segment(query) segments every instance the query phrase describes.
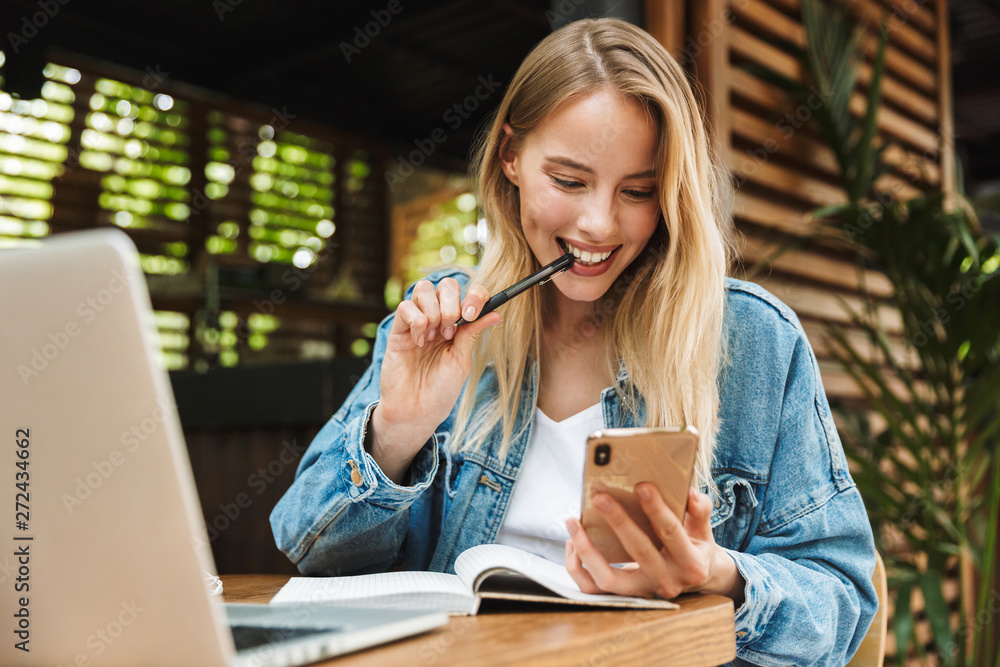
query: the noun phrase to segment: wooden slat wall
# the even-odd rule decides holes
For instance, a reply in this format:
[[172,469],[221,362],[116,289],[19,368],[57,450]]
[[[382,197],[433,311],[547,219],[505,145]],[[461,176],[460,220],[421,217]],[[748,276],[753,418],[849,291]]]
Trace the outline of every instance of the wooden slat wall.
[[[764,269],[750,276],[790,304],[803,321],[824,370],[824,382],[832,400],[858,401],[861,395],[828,354],[822,336],[824,324],[849,322],[840,301],[859,308],[858,277],[852,254],[811,240],[816,228],[806,217],[815,208],[846,201],[837,181],[834,156],[808,122],[812,112],[806,105],[794,106],[781,90],[752,74],[748,67],[761,66],[801,79],[801,68],[791,50],[805,45],[799,0],[709,0],[688,4],[687,33],[682,50],[672,49],[690,69],[704,93],[707,115],[717,147],[739,184],[734,213],[737,228],[742,236],[742,268],[763,262]],[[876,50],[880,17],[887,17],[889,39],[878,129],[881,137],[895,144],[886,157],[894,167],[879,183],[881,189],[905,200],[930,187],[953,187],[953,166],[941,158],[951,132],[948,94],[942,92],[947,66],[947,31],[938,27],[942,5],[901,0],[845,0],[868,26],[861,43],[869,61]],[[856,114],[864,113],[864,95],[871,77],[870,63],[863,64],[851,106]],[[867,271],[865,282],[879,295],[888,297],[890,286],[883,276]],[[899,315],[887,310],[881,316],[891,333],[901,334]],[[682,12],[681,3],[667,2],[650,15]],[[670,33],[661,22],[649,24],[657,36]],[[774,258],[771,254],[788,242],[793,248]]]
[[[822,336],[826,325],[848,326],[850,321],[841,303],[856,311],[861,305],[855,260],[851,253],[813,240],[817,225],[806,217],[811,210],[847,199],[837,183],[834,156],[807,122],[811,113],[807,106],[795,107],[781,90],[752,74],[746,66],[762,66],[791,77],[801,78],[801,69],[791,50],[805,45],[799,0],[664,0],[647,2],[647,27],[690,72],[704,98],[706,116],[718,150],[739,185],[734,212],[736,226],[742,237],[741,268],[763,265],[752,277],[796,310],[817,355],[830,401],[860,404],[861,393],[830,355]],[[859,74],[859,89],[850,100],[854,114],[863,115],[881,18],[888,20],[888,37],[878,130],[881,139],[893,142],[885,157],[894,168],[879,181],[880,189],[904,200],[932,187],[955,191],[947,0],[833,0],[845,2],[867,27],[861,45],[867,59]],[[904,351],[900,315],[887,306],[879,315],[890,334],[895,334],[897,350]],[[892,288],[883,275],[870,271],[864,276],[868,288],[884,298]],[[956,561],[948,599],[955,611],[958,597],[958,566]],[[917,637],[926,644],[931,636],[926,619],[918,616]],[[890,637],[887,664],[897,664],[894,639]],[[672,21],[683,24],[685,35],[679,39]],[[848,336],[860,343],[862,334],[847,328]],[[918,595],[913,600],[914,610],[923,608]],[[914,365],[913,354],[907,354],[905,364]]]

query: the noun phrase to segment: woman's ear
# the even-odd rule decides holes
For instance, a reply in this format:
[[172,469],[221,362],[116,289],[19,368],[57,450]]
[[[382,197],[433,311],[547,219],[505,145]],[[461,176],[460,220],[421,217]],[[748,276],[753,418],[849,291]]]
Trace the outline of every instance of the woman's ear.
[[514,136],[512,128],[510,124],[506,122],[502,126],[503,133],[500,139],[499,153],[501,164],[501,168],[508,179],[515,187],[519,187],[519,182],[516,162],[517,154],[513,146],[514,140]]

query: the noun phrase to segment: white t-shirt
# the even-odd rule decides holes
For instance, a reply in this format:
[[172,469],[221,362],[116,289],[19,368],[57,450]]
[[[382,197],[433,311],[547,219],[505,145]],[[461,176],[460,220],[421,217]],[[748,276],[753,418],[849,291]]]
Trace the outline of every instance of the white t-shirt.
[[507,511],[496,538],[496,543],[516,547],[560,564],[565,563],[565,541],[570,538],[565,526],[566,519],[580,516],[587,435],[604,427],[602,403],[598,403],[560,422],[555,422],[536,407],[534,429],[518,474]]

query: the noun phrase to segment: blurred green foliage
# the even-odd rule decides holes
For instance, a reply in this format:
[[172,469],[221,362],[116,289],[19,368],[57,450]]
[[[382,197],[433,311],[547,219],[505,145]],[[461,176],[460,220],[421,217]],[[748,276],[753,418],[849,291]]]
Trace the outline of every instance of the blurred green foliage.
[[478,222],[476,198],[470,193],[464,193],[433,208],[428,218],[418,225],[415,239],[411,242],[408,254],[401,259],[405,284],[410,284],[425,277],[430,270],[441,265],[459,265],[472,267],[478,264],[481,252],[481,244],[484,240],[482,226]]

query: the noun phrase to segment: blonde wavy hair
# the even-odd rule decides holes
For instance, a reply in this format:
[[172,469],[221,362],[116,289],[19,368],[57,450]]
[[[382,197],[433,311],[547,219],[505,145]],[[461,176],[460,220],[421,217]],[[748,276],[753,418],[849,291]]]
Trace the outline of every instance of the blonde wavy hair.
[[[724,281],[732,250],[730,208],[732,184],[712,154],[697,102],[684,72],[663,46],[642,30],[617,19],[590,19],[573,22],[540,42],[519,67],[491,121],[479,135],[471,167],[488,234],[483,259],[473,278],[493,294],[540,268],[521,229],[519,192],[502,172],[500,154],[505,147],[504,123],[510,123],[514,147],[569,99],[607,89],[639,102],[659,125],[655,167],[661,220],[648,245],[595,306],[595,322],[605,328],[606,360],[615,373],[623,362],[628,372],[628,386],[616,387],[624,408],[636,418],[643,402],[646,426],[694,425],[701,434],[693,484],[712,487],[711,468],[718,423],[718,376],[725,358],[722,332],[725,296]],[[505,306],[502,323],[485,331],[476,342],[470,376],[461,399],[451,442],[458,451],[480,449],[491,431],[502,424],[501,456],[505,455],[512,437],[530,424],[534,409],[521,411],[522,423],[516,424],[528,373],[538,361],[545,309],[543,290],[530,290]],[[491,364],[495,377],[496,400],[477,406],[478,385]],[[613,149],[613,136],[606,145],[588,147],[596,153]]]

